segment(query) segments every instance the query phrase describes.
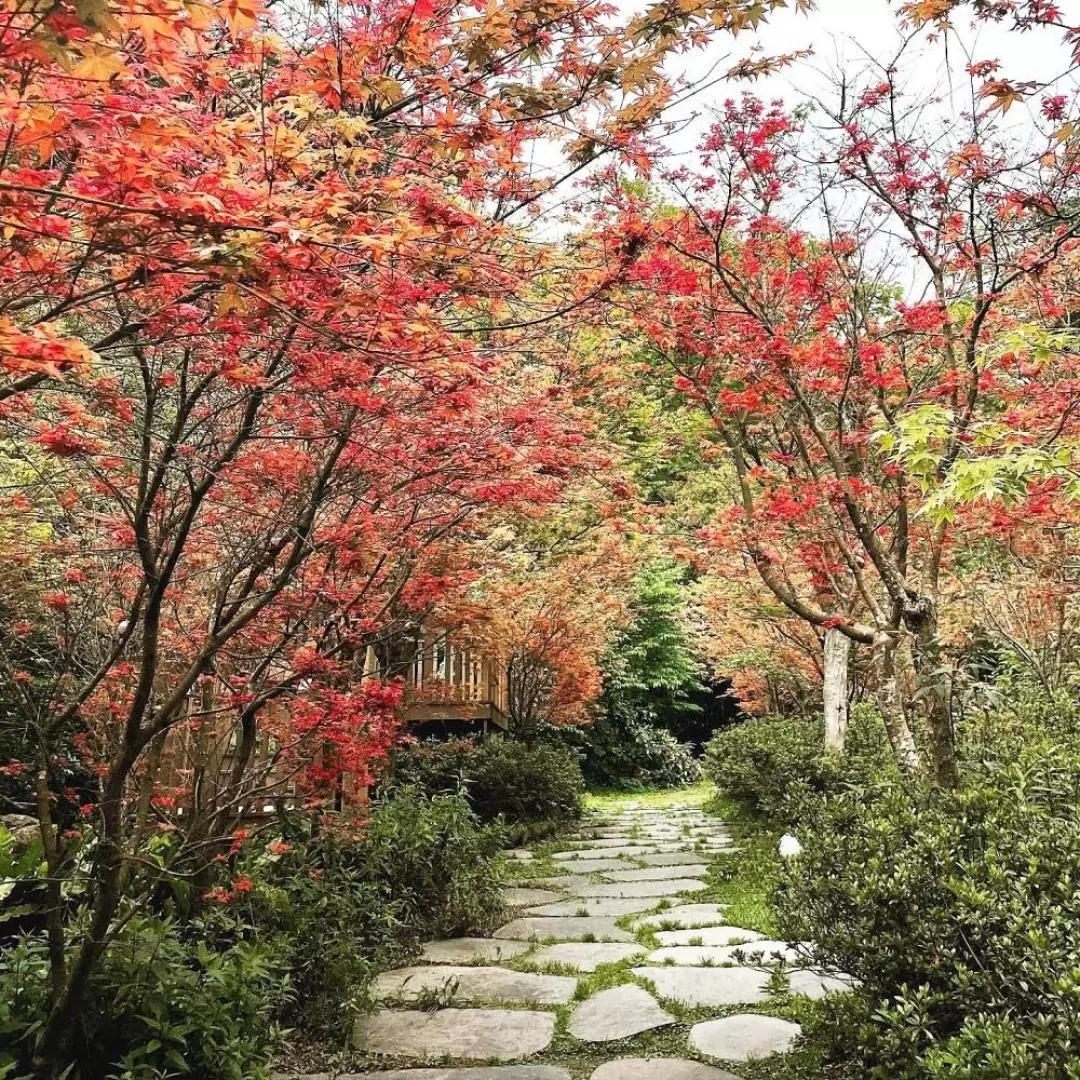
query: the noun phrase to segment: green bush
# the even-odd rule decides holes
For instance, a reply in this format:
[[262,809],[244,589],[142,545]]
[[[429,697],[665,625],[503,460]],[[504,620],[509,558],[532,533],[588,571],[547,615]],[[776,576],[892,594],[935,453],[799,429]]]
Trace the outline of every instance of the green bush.
[[697,782],[701,775],[701,767],[688,744],[680,743],[670,731],[658,726],[651,713],[643,717],[635,713],[604,715],[584,732],[584,758],[581,766],[587,783],[594,788],[633,790],[648,787],[681,787]]
[[718,732],[707,746],[705,770],[721,792],[772,823],[786,825],[795,823],[816,797],[842,792],[852,785],[866,783],[893,773],[893,760],[879,715],[870,707],[858,705],[852,708],[844,754],[824,752],[824,720],[787,717],[765,717],[752,719]]
[[543,742],[525,743],[497,736],[477,741],[464,739],[422,743],[397,752],[394,758],[391,785],[413,785],[433,795],[464,791],[469,804],[483,822],[502,820],[518,835],[537,833],[539,826],[560,826],[581,816],[584,784],[577,754],[572,749]]
[[[182,1075],[197,1080],[255,1080],[267,1076],[274,1038],[273,1014],[290,992],[287,976],[277,958],[264,946],[241,941],[215,950],[199,939],[205,931],[214,935],[220,931],[198,924],[181,929],[168,920],[145,917],[129,920],[117,934],[91,977],[91,987],[73,1035],[78,1080],[158,1080],[165,1076]],[[18,1063],[50,1005],[47,946],[43,936],[24,938],[16,947],[0,952],[0,1077],[26,1075]]]
[[967,734],[965,785],[959,792],[938,792],[893,782],[842,793],[817,805],[800,833],[805,851],[788,869],[778,895],[778,917],[785,936],[818,942],[818,959],[854,974],[863,984],[850,1001],[837,1005],[812,1034],[847,1076],[880,1080],[1068,1080],[1080,1077],[1080,959],[1076,931],[1080,916],[1080,755],[1076,742],[1026,725],[1015,716],[998,716]]
[[373,803],[370,816],[358,840],[329,835],[314,838],[292,837],[292,851],[278,855],[263,855],[251,869],[256,886],[252,896],[252,912],[260,936],[274,945],[287,960],[296,993],[280,1016],[284,1023],[311,1032],[339,1035],[357,1009],[365,1005],[365,991],[376,971],[407,956],[422,939],[489,930],[502,911],[501,889],[493,866],[504,841],[501,829],[480,824],[460,793],[430,797],[414,788],[399,788],[391,797]]

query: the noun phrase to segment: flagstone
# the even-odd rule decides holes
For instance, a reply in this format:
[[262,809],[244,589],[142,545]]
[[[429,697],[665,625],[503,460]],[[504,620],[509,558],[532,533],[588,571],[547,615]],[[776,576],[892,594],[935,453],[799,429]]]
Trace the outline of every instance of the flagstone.
[[853,988],[852,979],[838,974],[823,973],[810,969],[796,969],[789,972],[789,987],[790,993],[815,999],[820,999],[834,993],[850,992]]
[[689,876],[703,875],[708,873],[708,866],[700,863],[670,867],[649,867],[638,869],[621,869],[606,871],[602,874],[607,880],[614,881],[674,880]]
[[798,1024],[769,1016],[748,1013],[738,1014],[698,1024],[690,1030],[689,1043],[692,1048],[710,1057],[728,1061],[746,1061],[757,1060],[788,1051],[802,1030]]
[[736,926],[722,925],[722,926],[660,931],[655,934],[661,946],[725,946],[743,942],[748,943],[764,940],[763,934]]
[[[507,888],[503,895],[506,904],[511,907],[521,907],[534,906],[545,903],[554,902],[561,898],[561,892],[546,889],[526,887]],[[581,880],[587,882],[586,878]]]
[[639,1058],[635,1059],[619,1059],[603,1064],[592,1073],[590,1080],[740,1080],[734,1074],[718,1068],[687,1059],[658,1058]]
[[690,929],[724,924],[725,919],[724,913],[728,905],[718,904],[685,904],[674,906],[636,921],[635,926],[649,926],[657,928]]
[[676,1022],[675,1017],[665,1011],[648,992],[637,986],[629,984],[602,991],[579,1005],[570,1016],[567,1027],[569,1033],[580,1040],[588,1042],[606,1042],[624,1038]]
[[[562,1068],[540,1065],[503,1066],[396,1070],[387,1072],[356,1074],[337,1074],[336,1080],[571,1080],[569,1072]],[[304,1080],[331,1080],[330,1074],[320,1074],[316,1077],[308,1077]],[[694,1080],[688,1076],[685,1080]]]
[[516,941],[500,941],[484,938],[458,938],[433,941],[424,944],[421,958],[429,963],[442,964],[457,964],[478,961],[496,961],[513,958],[526,952],[532,947],[529,943]]
[[599,942],[564,942],[539,948],[529,956],[528,961],[532,966],[541,967],[548,964],[561,964],[579,971],[592,972],[602,965],[619,963],[642,956],[646,950],[640,946],[627,943]]
[[539,906],[527,910],[526,915],[543,917],[590,916],[619,917],[646,912],[656,906],[656,899],[648,897],[631,899],[602,898],[598,899],[577,898],[567,901]]
[[383,1009],[356,1019],[353,1035],[354,1046],[359,1050],[371,1053],[429,1061],[443,1059],[483,1061],[509,1061],[542,1052],[550,1046],[554,1035],[556,1018],[554,1013],[528,1010],[460,1009],[445,1009],[433,1012],[414,1010],[400,1011]]
[[573,890],[574,895],[584,897],[609,897],[620,898],[653,897],[668,897],[707,889],[707,883],[701,880],[678,878],[664,881],[617,882],[586,885]]
[[381,1000],[392,998],[410,1000],[430,991],[445,992],[454,1003],[470,1001],[501,1001],[548,1005],[565,1004],[571,1000],[577,988],[577,980],[571,977],[520,972],[493,966],[418,966],[387,971],[377,977],[374,984],[374,995]]
[[769,972],[756,968],[732,967],[720,968],[660,967],[639,967],[631,970],[635,976],[650,981],[659,997],[676,1001],[689,1006],[724,1006],[738,1004],[754,1004],[765,1000],[770,977]]
[[494,937],[499,939],[532,940],[552,939],[565,941],[602,940],[621,942],[634,942],[633,934],[618,927],[614,918],[591,916],[584,917],[570,916],[566,917],[528,917],[517,919],[496,930]]
[[702,853],[693,851],[677,852],[663,852],[638,856],[636,860],[648,866],[657,867],[692,865],[698,863]]

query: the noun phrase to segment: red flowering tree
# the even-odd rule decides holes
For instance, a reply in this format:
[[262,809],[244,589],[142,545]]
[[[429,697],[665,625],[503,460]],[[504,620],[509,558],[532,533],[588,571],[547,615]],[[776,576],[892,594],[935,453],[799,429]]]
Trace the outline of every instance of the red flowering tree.
[[[917,765],[910,719],[920,711],[926,720],[934,777],[945,786],[957,781],[950,700],[939,626],[942,578],[958,531],[949,513],[925,512],[937,493],[976,473],[986,424],[1045,414],[1047,403],[1068,404],[1067,378],[1049,383],[1027,377],[1028,349],[999,358],[994,342],[1015,323],[1014,296],[1066,257],[1080,226],[1075,141],[1065,102],[1048,103],[1048,125],[1032,148],[1011,146],[993,98],[982,95],[975,71],[971,112],[944,134],[923,124],[920,102],[907,102],[892,64],[863,91],[847,86],[813,147],[805,146],[797,123],[781,110],[749,99],[727,105],[701,148],[701,168],[669,175],[680,209],[658,213],[620,189],[621,229],[641,239],[637,279],[649,302],[637,301],[632,331],[645,335],[653,361],[670,371],[672,390],[706,411],[729,458],[733,505],[707,534],[708,541],[741,552],[783,607],[807,623],[877,650],[882,708],[901,763]],[[905,298],[873,260],[874,247],[886,236],[908,254],[927,283],[926,298]],[[788,220],[790,192],[815,199],[820,232],[799,231]],[[1019,433],[1033,443],[1076,436],[1071,404],[1056,425]]]
[[[113,935],[122,898],[176,868],[198,874],[203,856],[228,854],[238,821],[288,776],[341,796],[346,773],[359,782],[390,741],[395,690],[363,680],[357,657],[398,611],[423,608],[457,583],[438,553],[470,517],[555,497],[576,452],[554,409],[499,377],[529,326],[562,310],[531,287],[552,269],[548,254],[517,230],[522,210],[602,154],[643,157],[645,129],[671,97],[660,68],[666,53],[717,28],[739,29],[759,19],[758,4],[736,0],[661,5],[621,26],[602,3],[514,1],[481,9],[454,0],[297,6],[269,17],[258,0],[65,0],[45,7],[9,5],[0,23],[0,125],[0,358],[5,490],[20,586],[5,598],[3,652],[30,751],[6,768],[32,770],[52,892],[49,930],[54,1006],[35,1047],[42,1071],[59,1074],[90,974]],[[85,930],[63,923],[62,883],[85,872],[81,851],[92,850]],[[538,137],[563,146],[566,167],[535,176],[525,164]],[[165,862],[144,859],[148,834],[170,835]],[[75,758],[86,772],[80,790],[65,782]],[[184,742],[180,767],[169,753]]]

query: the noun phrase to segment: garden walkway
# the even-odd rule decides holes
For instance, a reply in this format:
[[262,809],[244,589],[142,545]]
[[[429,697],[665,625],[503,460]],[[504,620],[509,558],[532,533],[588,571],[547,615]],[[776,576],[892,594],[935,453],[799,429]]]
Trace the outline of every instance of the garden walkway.
[[631,804],[615,813],[588,815],[573,836],[559,843],[511,853],[523,878],[507,895],[514,917],[490,936],[429,942],[418,964],[380,975],[375,990],[383,1006],[357,1021],[353,1040],[375,1071],[361,1074],[383,1080],[740,1080],[730,1069],[788,1050],[801,1028],[769,1013],[778,993],[820,996],[845,985],[842,978],[786,965],[797,960],[797,949],[725,922],[723,905],[694,901],[705,889],[710,859],[733,844],[722,823],[695,804],[656,810]]

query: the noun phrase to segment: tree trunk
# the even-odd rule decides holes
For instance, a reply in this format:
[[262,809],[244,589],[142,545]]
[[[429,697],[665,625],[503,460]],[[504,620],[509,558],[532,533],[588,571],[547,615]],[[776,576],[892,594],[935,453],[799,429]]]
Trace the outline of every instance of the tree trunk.
[[903,774],[913,776],[921,770],[921,759],[910,727],[904,712],[898,691],[895,659],[897,641],[891,636],[880,648],[879,671],[878,705],[897,763]]
[[912,633],[914,638],[912,659],[921,700],[924,704],[927,721],[934,782],[939,788],[954,789],[961,785],[957,758],[948,680],[942,668],[936,605],[930,597],[921,596],[914,600],[904,614],[905,624]]
[[849,662],[852,640],[838,630],[829,628],[824,635],[824,693],[825,749],[843,753],[848,722],[848,702]]

